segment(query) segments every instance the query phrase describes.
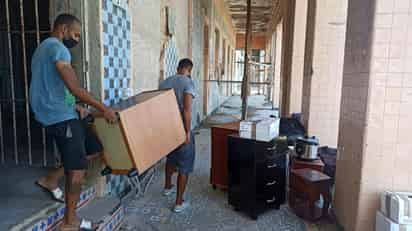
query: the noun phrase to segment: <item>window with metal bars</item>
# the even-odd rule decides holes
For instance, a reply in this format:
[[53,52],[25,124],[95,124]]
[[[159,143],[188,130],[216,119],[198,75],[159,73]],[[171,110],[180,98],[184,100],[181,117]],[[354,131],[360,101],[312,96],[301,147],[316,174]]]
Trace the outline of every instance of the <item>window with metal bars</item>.
[[16,0],[2,0],[0,3],[0,163],[5,165],[42,166],[51,165],[55,162],[53,145],[52,141],[47,138],[44,128],[33,118],[29,103],[29,88],[31,77],[31,58],[37,46],[45,39],[49,37],[50,31],[49,11],[50,7],[48,0],[34,0],[30,1]]

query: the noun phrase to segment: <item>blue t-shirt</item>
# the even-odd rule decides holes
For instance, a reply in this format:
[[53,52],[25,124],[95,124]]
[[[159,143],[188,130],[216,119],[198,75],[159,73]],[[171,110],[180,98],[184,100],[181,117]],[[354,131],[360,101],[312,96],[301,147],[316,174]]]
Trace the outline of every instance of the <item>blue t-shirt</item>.
[[35,116],[35,119],[45,126],[51,125],[71,119],[77,119],[78,117],[75,107],[75,97],[69,92],[59,74],[55,65],[57,61],[71,62],[71,54],[61,41],[56,38],[52,37],[43,41],[35,51],[33,55],[31,65],[32,77],[30,87],[30,104]]
[[174,89],[178,105],[179,105],[180,112],[183,113],[184,105],[184,93],[186,93],[191,94],[194,99],[195,95],[195,92],[194,83],[192,79],[186,76],[180,75],[176,75],[169,77],[161,82],[158,88],[162,90],[167,89]]

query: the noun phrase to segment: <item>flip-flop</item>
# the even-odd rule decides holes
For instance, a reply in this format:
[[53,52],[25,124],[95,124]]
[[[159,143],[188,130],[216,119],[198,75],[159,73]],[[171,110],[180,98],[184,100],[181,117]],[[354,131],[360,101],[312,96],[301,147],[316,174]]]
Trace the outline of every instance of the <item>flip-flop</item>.
[[42,190],[50,195],[52,199],[56,201],[61,203],[65,203],[64,199],[64,195],[62,190],[58,187],[56,189],[52,190],[51,190],[46,187],[42,185],[37,181],[36,180],[35,184],[42,189]]
[[88,221],[84,219],[82,219],[80,225],[80,230],[83,231],[94,231],[98,230],[99,226],[103,223],[102,222],[94,223],[90,221]]
[[79,224],[79,226],[70,226],[66,225],[64,228],[64,225],[60,227],[60,231],[97,231],[99,227],[102,223],[103,222],[94,223],[90,221],[88,221],[84,219],[82,219]]

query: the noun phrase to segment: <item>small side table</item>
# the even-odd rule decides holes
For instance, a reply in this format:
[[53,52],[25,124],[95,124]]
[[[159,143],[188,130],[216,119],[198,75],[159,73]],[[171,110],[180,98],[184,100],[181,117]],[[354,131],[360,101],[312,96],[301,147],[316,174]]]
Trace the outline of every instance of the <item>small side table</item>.
[[292,158],[291,167],[292,170],[297,169],[304,169],[304,168],[316,170],[322,172],[323,172],[324,166],[325,166],[322,160],[318,159],[318,160],[311,161],[307,161],[301,160],[296,157]]
[[[330,189],[333,182],[332,178],[326,175],[319,171],[310,169],[297,169],[291,170],[290,179],[290,193],[289,202],[291,207],[296,210],[297,214],[304,218],[311,220],[315,220],[324,216],[328,216],[328,212],[331,200],[331,196]],[[316,215],[316,208],[315,203],[320,197],[321,194],[324,198],[324,202],[321,216]],[[304,206],[303,211],[297,211],[298,209],[296,202],[298,198],[302,199],[306,202],[307,206]]]

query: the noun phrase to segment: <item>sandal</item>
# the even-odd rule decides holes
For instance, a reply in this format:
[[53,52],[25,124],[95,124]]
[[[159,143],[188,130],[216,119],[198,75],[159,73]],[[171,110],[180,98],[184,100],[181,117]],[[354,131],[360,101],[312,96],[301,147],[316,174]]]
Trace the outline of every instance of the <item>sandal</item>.
[[42,190],[50,195],[52,199],[60,203],[65,203],[64,199],[64,195],[62,190],[58,187],[56,189],[52,190],[51,190],[46,187],[42,185],[37,181],[36,180],[35,184],[42,189]]

